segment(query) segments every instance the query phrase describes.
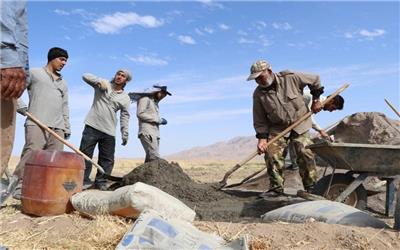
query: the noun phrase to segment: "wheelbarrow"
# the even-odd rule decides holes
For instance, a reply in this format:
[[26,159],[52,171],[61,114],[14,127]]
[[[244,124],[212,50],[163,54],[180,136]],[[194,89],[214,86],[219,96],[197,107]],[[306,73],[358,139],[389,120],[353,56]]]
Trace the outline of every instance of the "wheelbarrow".
[[[386,180],[386,199],[385,212],[386,216],[392,216],[394,211],[393,200],[394,200],[395,186],[393,182],[396,176],[400,175],[400,145],[394,145],[363,144],[347,143],[335,143],[325,141],[313,144],[307,147],[329,164],[333,169],[332,174],[326,175],[326,168],[322,178],[318,180],[314,187],[313,193],[338,202],[342,202],[360,209],[365,209],[367,204],[367,199],[368,193],[363,184],[368,176],[375,176],[380,178]],[[348,171],[344,173],[335,173],[335,169],[343,169]]]

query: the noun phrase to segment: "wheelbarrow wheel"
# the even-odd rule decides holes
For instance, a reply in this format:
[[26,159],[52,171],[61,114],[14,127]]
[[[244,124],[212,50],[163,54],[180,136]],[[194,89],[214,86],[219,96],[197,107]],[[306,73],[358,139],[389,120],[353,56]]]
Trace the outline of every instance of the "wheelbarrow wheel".
[[[334,174],[329,192],[326,194],[328,187],[330,181],[331,175],[327,175],[322,178],[315,184],[314,189],[312,193],[318,195],[322,196],[330,200],[334,200],[353,182],[355,178],[351,175],[347,174],[338,173]],[[362,210],[365,210],[367,205],[367,192],[363,185],[360,185],[351,193],[345,199],[343,202],[344,203]]]

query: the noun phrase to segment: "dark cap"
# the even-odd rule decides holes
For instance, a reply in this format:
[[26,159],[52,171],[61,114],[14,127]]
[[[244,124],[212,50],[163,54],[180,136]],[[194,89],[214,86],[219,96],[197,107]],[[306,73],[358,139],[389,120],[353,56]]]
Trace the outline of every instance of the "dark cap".
[[154,88],[161,90],[161,91],[166,93],[166,94],[171,96],[172,94],[171,93],[167,91],[167,86],[153,85],[153,89]]
[[52,61],[54,59],[59,57],[63,57],[68,58],[68,54],[66,50],[58,47],[54,47],[50,49],[47,56],[48,60],[48,62]]

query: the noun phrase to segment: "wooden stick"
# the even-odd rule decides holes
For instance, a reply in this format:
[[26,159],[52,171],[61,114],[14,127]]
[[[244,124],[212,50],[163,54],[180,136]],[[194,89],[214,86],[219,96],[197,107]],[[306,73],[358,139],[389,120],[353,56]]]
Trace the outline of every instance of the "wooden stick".
[[48,132],[56,138],[75,152],[80,155],[85,159],[89,161],[94,165],[95,165],[98,170],[108,179],[115,181],[121,181],[123,177],[118,177],[112,176],[106,173],[103,168],[86,155],[73,145],[66,140],[60,136],[54,131],[48,127],[36,118],[30,113],[29,112],[25,112],[26,116],[30,119],[40,127]]
[[[310,111],[304,115],[295,122],[273,138],[267,142],[266,147],[266,148],[275,142],[288,133],[294,128],[310,117],[313,113],[314,112]],[[258,151],[255,151],[245,159],[241,162],[237,164],[225,174],[223,178],[220,182],[220,188],[224,187],[228,178],[231,174],[237,170],[252,159],[257,155],[258,155]],[[338,95],[342,92],[347,88],[350,86],[347,83],[337,90],[324,101],[322,102],[322,106],[331,101],[334,97]]]
[[384,99],[385,101],[392,110],[400,117],[400,114],[398,110],[386,99]]

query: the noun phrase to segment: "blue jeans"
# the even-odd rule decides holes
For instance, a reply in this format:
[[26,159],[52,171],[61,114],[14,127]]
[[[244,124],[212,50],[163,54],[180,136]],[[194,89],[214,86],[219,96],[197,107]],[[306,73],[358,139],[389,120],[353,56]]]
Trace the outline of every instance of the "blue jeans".
[[[92,127],[86,125],[83,132],[80,147],[80,151],[92,159],[96,144],[98,144],[98,148],[99,154],[98,159],[98,163],[104,170],[107,174],[111,174],[113,167],[114,163],[115,143],[115,137],[102,132]],[[91,182],[90,177],[89,179],[92,168],[90,161],[85,160],[84,184]],[[107,181],[103,174],[98,170],[94,181],[95,185],[105,185]]]

